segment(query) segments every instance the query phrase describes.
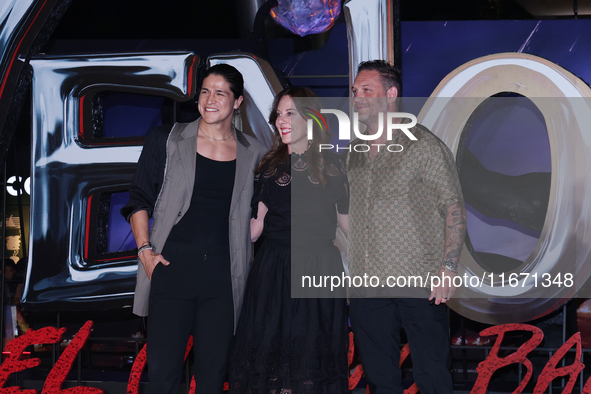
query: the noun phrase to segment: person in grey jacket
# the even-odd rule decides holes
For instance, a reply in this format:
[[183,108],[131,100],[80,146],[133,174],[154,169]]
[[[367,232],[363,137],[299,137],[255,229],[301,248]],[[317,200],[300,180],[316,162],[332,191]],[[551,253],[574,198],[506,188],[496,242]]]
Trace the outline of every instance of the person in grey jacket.
[[[194,335],[194,376],[198,388],[208,393],[222,393],[230,343],[240,311],[246,279],[251,260],[250,222],[254,169],[266,151],[262,144],[234,128],[231,117],[243,100],[243,77],[234,67],[220,63],[207,69],[199,95],[198,107],[202,117],[194,122],[155,129],[147,136],[130,191],[130,201],[120,210],[130,223],[137,244],[140,263],[134,301],[134,314],[148,317],[148,332],[149,393],[178,393],[185,350],[189,337]],[[153,222],[149,231],[149,220],[152,216]]]

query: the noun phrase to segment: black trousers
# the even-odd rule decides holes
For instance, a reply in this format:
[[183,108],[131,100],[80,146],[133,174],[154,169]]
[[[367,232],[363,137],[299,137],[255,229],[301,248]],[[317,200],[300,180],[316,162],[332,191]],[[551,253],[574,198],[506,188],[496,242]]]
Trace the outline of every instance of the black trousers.
[[413,370],[413,377],[422,394],[453,393],[453,384],[450,371],[450,348],[449,329],[446,305],[429,305],[428,299],[368,299],[358,298],[350,300],[350,318],[355,340],[355,347],[358,352],[372,394],[403,393],[401,371],[399,367],[400,355],[400,331],[403,326],[409,342]]
[[167,242],[162,254],[170,262],[169,266],[158,265],[154,271],[152,279],[149,305],[147,354],[148,360],[149,394],[178,394],[182,374],[185,351],[189,337],[193,334],[194,375],[198,392],[222,394],[224,380],[227,369],[229,350],[233,334],[233,305],[229,254],[216,255],[199,253],[190,245]]

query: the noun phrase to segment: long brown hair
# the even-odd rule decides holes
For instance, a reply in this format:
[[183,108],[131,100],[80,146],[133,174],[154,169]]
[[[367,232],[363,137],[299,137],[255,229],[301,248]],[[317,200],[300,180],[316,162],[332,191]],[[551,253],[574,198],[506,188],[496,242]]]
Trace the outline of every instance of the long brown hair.
[[[257,174],[268,168],[275,168],[281,165],[289,164],[290,158],[287,145],[282,142],[280,134],[275,125],[277,118],[277,111],[280,100],[286,96],[293,98],[315,98],[312,103],[305,103],[319,112],[321,105],[317,95],[309,87],[291,87],[283,90],[275,96],[269,118],[269,124],[273,127],[275,138],[275,143],[269,152],[263,157],[256,170]],[[326,185],[325,166],[324,158],[320,151],[320,144],[328,142],[329,138],[328,130],[321,129],[314,121],[313,126],[313,138],[307,150],[307,158],[309,170],[312,176],[316,180],[322,185]],[[305,119],[310,119],[301,106],[300,100],[293,100],[299,114]]]

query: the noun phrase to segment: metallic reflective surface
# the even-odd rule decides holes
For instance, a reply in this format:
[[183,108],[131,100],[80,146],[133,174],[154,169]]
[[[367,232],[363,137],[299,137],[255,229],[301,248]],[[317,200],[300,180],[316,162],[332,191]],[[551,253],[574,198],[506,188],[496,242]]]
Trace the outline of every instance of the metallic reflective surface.
[[[66,310],[110,309],[127,306],[132,302],[138,260],[132,250],[93,258],[97,224],[97,214],[101,193],[125,192],[130,185],[141,150],[141,142],[136,138],[101,138],[98,143],[87,144],[85,134],[92,129],[92,96],[101,92],[124,92],[168,97],[177,101],[184,101],[193,96],[197,87],[196,74],[198,58],[190,52],[129,54],[61,57],[38,57],[32,60],[33,76],[32,114],[33,118],[32,160],[30,260],[25,287],[24,304],[27,309]],[[245,80],[245,98],[237,124],[269,146],[273,141],[271,129],[266,120],[275,93],[283,88],[268,63],[247,54],[232,53],[211,56],[208,64],[229,63],[241,71]]]
[[7,73],[11,71],[16,56],[15,49],[15,44],[18,45],[19,33],[19,25],[33,10],[35,3],[40,3],[39,1],[31,0],[5,0],[0,6],[0,52],[2,80],[2,84],[0,90],[0,96],[2,95],[6,82]]
[[394,58],[393,27],[392,17],[393,13],[391,0],[351,0],[344,5],[344,9],[347,25],[347,33],[349,49],[350,81],[351,87],[356,76],[358,64],[362,61],[381,59],[385,60],[393,64]]
[[[19,112],[24,104],[29,82],[28,74],[23,71],[24,63],[19,61],[19,57],[26,58],[39,49],[40,44],[49,34],[55,26],[55,22],[45,23],[64,13],[70,0],[5,0],[0,3],[0,139],[0,162],[4,161],[4,156],[8,148],[8,144],[16,127]],[[38,34],[43,30],[46,34],[39,39]]]
[[150,54],[130,54],[60,57],[37,57],[30,62],[33,70],[32,97],[32,159],[30,259],[25,286],[24,303],[28,308],[43,309],[83,308],[86,302],[101,302],[101,307],[122,306],[130,302],[133,294],[137,264],[135,255],[111,259],[91,265],[85,260],[88,255],[88,234],[94,220],[89,207],[91,198],[102,190],[128,190],[142,146],[103,145],[96,147],[85,147],[79,143],[80,126],[88,123],[83,106],[84,97],[100,91],[121,91],[164,96],[183,101],[192,97],[195,89],[195,55],[187,52]]
[[274,20],[282,26],[293,33],[303,37],[310,34],[317,34],[322,33],[330,29],[340,14],[341,0],[278,0],[278,6],[273,8],[270,13]]
[[[575,295],[575,291],[583,285],[591,275],[591,193],[591,134],[587,131],[591,120],[591,89],[581,80],[556,64],[535,56],[516,53],[506,53],[487,56],[468,62],[452,72],[440,83],[419,115],[419,122],[429,128],[446,143],[456,155],[462,148],[460,138],[466,123],[473,112],[484,100],[500,92],[514,92],[529,98],[544,116],[550,145],[552,168],[548,208],[539,240],[534,250],[522,265],[512,271],[517,274],[530,273],[529,279],[515,288],[506,283],[486,281],[480,288],[460,288],[449,305],[460,314],[473,320],[494,324],[500,323],[530,321],[554,311]],[[531,276],[548,274],[553,278],[568,273],[573,274],[576,287],[554,286],[545,288],[534,282]],[[474,260],[465,247],[461,256],[460,276],[465,274],[488,278],[487,273]],[[578,293],[582,298],[589,295]]]
[[236,13],[239,26],[240,37],[244,38],[248,38],[253,34],[254,28],[255,18],[259,9],[265,2],[265,0],[243,0],[235,3],[237,8]]

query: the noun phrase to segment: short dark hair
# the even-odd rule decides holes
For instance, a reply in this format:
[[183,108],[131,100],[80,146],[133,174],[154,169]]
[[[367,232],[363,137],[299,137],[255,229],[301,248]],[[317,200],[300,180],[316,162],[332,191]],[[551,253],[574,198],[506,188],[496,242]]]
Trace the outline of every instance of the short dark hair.
[[234,67],[230,65],[221,63],[216,65],[212,66],[206,70],[203,76],[203,80],[211,75],[218,75],[223,77],[230,85],[230,89],[234,95],[234,99],[237,99],[241,96],[243,96],[244,86],[244,80],[242,74]]
[[6,259],[5,260],[5,268],[11,267],[12,268],[15,270],[16,270],[16,264],[12,259],[8,258]]
[[364,61],[359,64],[357,72],[358,74],[362,71],[378,71],[381,77],[383,86],[385,91],[392,87],[396,87],[398,91],[398,95],[401,95],[402,86],[401,73],[399,69],[387,62],[383,60],[373,60],[369,61]]

